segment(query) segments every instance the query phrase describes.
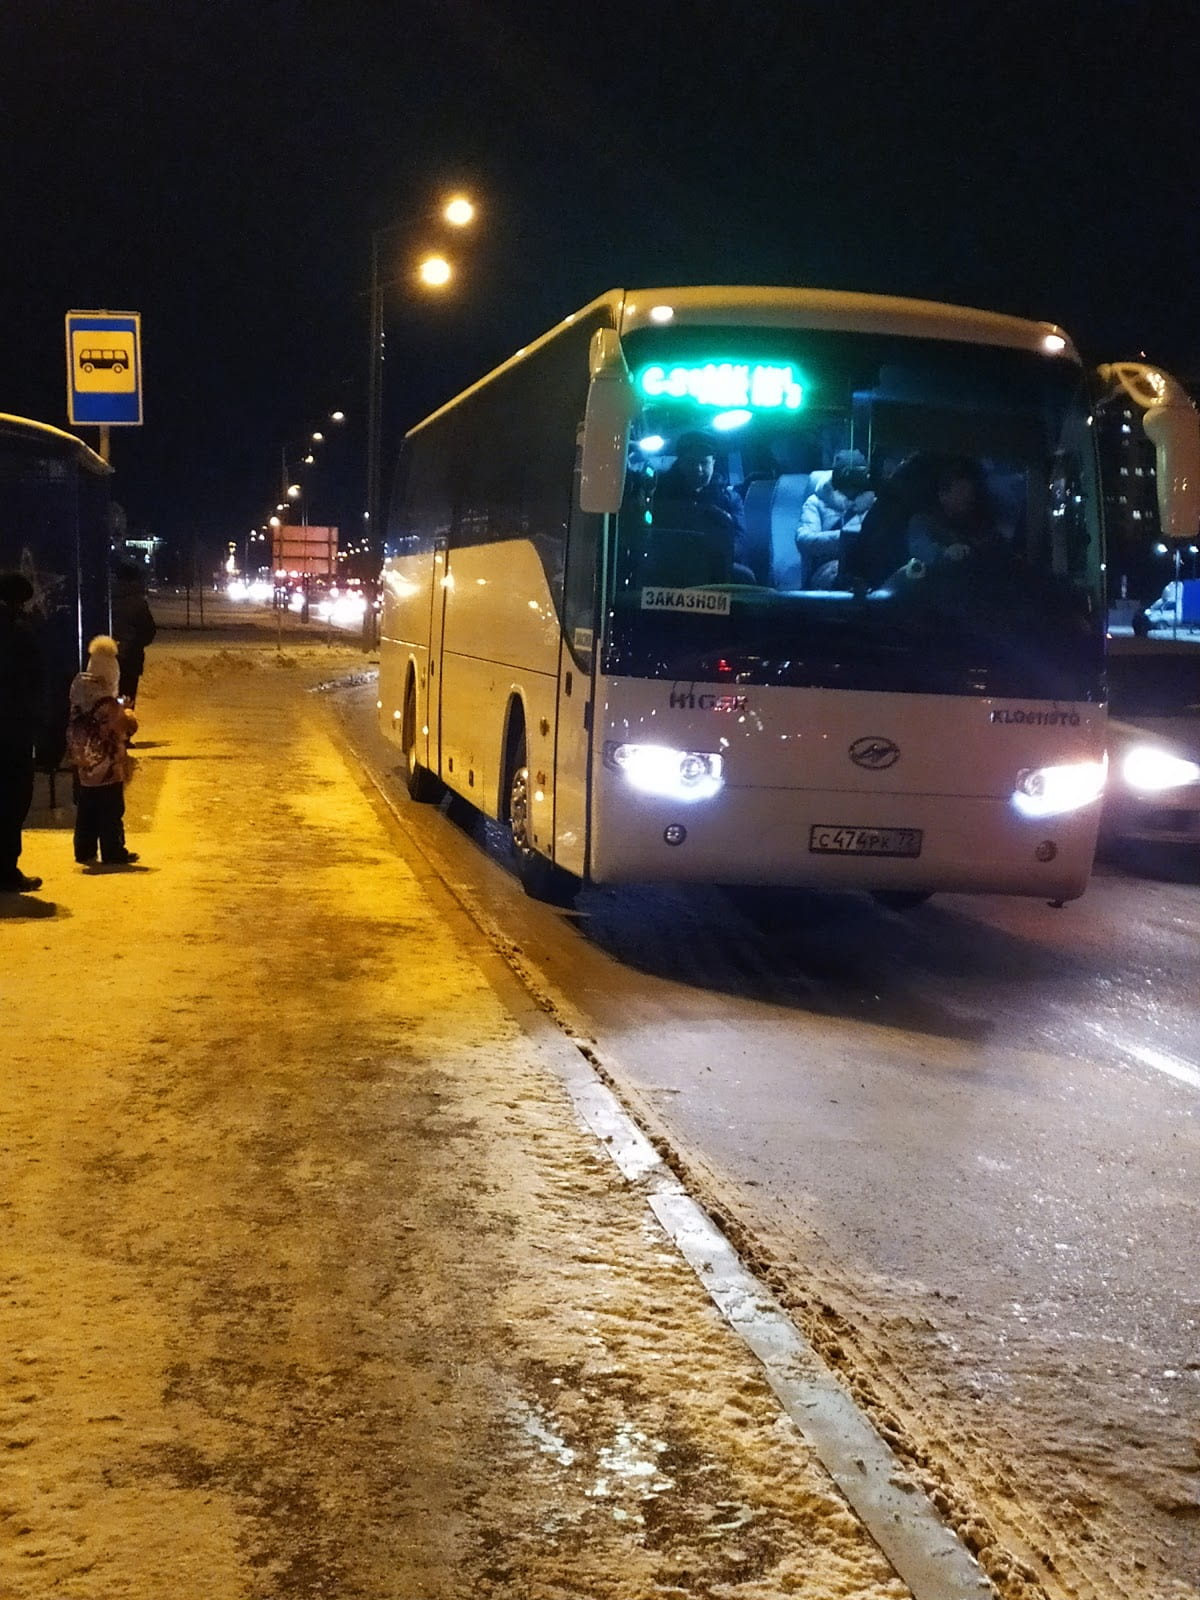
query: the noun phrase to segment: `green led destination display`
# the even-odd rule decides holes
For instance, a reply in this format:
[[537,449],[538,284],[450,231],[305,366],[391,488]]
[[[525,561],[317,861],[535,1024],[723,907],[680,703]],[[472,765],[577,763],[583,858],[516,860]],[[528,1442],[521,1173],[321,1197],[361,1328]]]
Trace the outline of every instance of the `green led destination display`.
[[651,365],[641,370],[636,381],[638,392],[648,400],[690,399],[702,405],[723,408],[796,411],[803,403],[803,389],[797,373],[791,365],[754,364],[730,361],[688,366]]

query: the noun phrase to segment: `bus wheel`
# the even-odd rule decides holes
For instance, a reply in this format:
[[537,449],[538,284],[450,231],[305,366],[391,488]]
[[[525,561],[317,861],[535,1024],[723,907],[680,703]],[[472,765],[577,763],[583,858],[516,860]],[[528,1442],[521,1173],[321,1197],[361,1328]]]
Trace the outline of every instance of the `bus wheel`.
[[444,792],[442,781],[432,772],[421,764],[418,758],[417,741],[415,688],[411,680],[406,692],[403,722],[403,744],[406,787],[411,798],[418,803],[433,803],[439,800]]
[[932,896],[932,891],[900,890],[872,890],[872,898],[880,905],[888,909],[899,912],[914,909],[927,902]]
[[518,876],[527,895],[534,899],[560,905],[571,905],[579,888],[578,880],[538,852],[532,842],[531,813],[531,781],[526,759],[525,743],[522,735],[514,752],[509,791],[508,812]]

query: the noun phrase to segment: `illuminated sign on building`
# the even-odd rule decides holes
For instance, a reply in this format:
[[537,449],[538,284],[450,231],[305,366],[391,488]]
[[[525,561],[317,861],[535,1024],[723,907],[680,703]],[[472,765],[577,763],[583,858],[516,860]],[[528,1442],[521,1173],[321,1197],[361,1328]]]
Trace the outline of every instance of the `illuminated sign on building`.
[[653,364],[642,370],[637,379],[637,389],[647,400],[691,399],[702,405],[723,408],[749,408],[753,410],[798,410],[803,403],[803,388],[792,365],[773,365],[730,362],[711,362],[703,365],[666,367]]

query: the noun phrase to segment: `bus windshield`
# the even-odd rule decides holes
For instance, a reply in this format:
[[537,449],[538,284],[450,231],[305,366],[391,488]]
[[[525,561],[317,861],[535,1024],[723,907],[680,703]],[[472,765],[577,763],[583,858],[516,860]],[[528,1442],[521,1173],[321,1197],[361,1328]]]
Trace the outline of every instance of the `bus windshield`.
[[1094,446],[1081,370],[1070,358],[1000,347],[877,334],[757,327],[644,329],[629,333],[624,345],[642,410],[633,423],[626,490],[605,572],[606,671],[630,676],[1082,700],[1101,698],[1104,623],[1099,501]]

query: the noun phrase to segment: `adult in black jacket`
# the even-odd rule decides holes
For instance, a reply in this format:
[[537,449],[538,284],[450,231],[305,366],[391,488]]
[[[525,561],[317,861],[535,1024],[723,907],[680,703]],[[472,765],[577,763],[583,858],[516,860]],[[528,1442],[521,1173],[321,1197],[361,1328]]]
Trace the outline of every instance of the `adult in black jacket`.
[[32,585],[21,573],[0,573],[0,892],[28,892],[41,888],[42,878],[24,875],[18,864],[22,848],[22,831],[32,798],[34,778],[34,746],[42,687],[42,669],[36,638],[24,609],[33,595]]
[[132,707],[136,702],[138,686],[145,664],[145,650],[155,639],[157,628],[147,600],[141,574],[135,566],[126,564],[118,567],[112,590],[112,635],[118,643],[120,672],[119,693],[127,705]]
[[[742,500],[716,473],[716,447],[706,434],[696,431],[682,434],[676,444],[676,460],[658,481],[651,509],[655,525],[689,531],[705,537],[710,544],[712,568],[704,582],[755,582],[755,576],[745,560],[745,520]],[[687,566],[687,554],[681,551],[681,571]]]

